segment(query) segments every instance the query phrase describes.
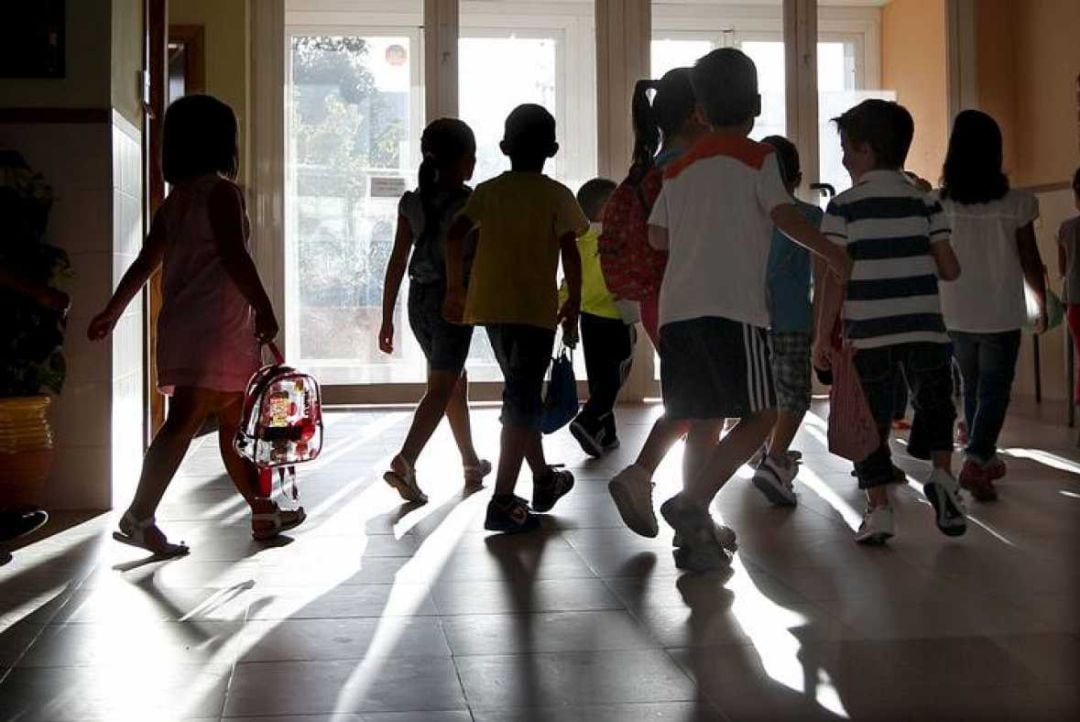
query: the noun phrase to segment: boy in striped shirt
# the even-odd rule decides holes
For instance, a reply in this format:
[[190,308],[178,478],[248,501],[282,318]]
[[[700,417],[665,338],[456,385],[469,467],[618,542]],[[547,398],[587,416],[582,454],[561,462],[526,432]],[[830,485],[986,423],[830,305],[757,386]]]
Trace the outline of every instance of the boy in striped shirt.
[[[923,492],[934,507],[938,529],[950,536],[961,536],[966,530],[965,514],[951,469],[953,423],[956,416],[952,396],[949,343],[940,308],[938,282],[956,280],[961,270],[950,244],[950,229],[940,204],[911,183],[902,170],[913,137],[914,123],[908,111],[895,102],[867,100],[836,119],[844,154],[843,161],[855,186],[835,198],[828,206],[821,230],[831,241],[846,248],[853,262],[851,276],[843,292],[843,333],[856,350],[855,364],[882,439],[878,450],[854,466],[860,488],[866,491],[869,506],[855,538],[858,543],[881,544],[893,535],[893,516],[887,487],[895,481],[888,442],[893,409],[894,382],[905,378],[914,401],[915,414],[907,451],[915,458],[932,460],[933,470]],[[815,363],[828,366],[828,346],[836,319],[821,315],[815,341]],[[836,296],[837,285],[826,281],[826,294]]]

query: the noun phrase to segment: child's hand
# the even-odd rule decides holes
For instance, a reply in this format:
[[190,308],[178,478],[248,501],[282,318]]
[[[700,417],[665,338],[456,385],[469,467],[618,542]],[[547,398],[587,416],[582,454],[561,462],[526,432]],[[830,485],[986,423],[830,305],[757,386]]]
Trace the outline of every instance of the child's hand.
[[94,317],[90,322],[87,333],[89,340],[94,341],[98,341],[107,337],[112,331],[118,319],[117,315],[110,310],[106,309]]
[[1034,332],[1036,335],[1040,335],[1046,332],[1048,327],[1048,313],[1044,305],[1043,307],[1039,309],[1038,315],[1034,327]]
[[829,370],[831,367],[831,354],[828,340],[816,340],[813,345],[813,357],[812,362],[814,367],[821,370]]
[[378,340],[380,350],[386,354],[392,354],[394,350],[393,344],[394,334],[394,327],[392,322],[384,321],[379,331]]
[[449,322],[455,324],[462,324],[464,316],[465,299],[463,289],[459,288],[452,288],[447,290],[443,307],[443,317]]
[[568,298],[561,306],[557,315],[557,323],[561,324],[563,329],[564,339],[570,338],[577,339],[577,330],[578,320],[580,313],[580,299]]
[[266,343],[274,340],[278,334],[279,330],[279,326],[272,308],[267,308],[255,312],[255,331],[256,337],[260,343]]

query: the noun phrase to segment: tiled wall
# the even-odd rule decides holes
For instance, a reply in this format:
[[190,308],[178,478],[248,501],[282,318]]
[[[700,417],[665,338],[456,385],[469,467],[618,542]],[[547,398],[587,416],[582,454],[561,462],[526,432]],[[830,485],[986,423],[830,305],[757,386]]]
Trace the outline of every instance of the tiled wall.
[[[112,338],[112,418],[111,461],[113,502],[117,505],[126,504],[131,497],[138,477],[143,447],[144,359],[144,311],[140,296],[130,305],[117,325]],[[143,242],[142,192],[142,164],[140,132],[114,111],[112,131],[112,288],[116,287],[124,273],[136,258]]]
[[[74,272],[66,287],[73,300],[65,347],[69,373],[63,393],[55,399],[52,414],[57,453],[47,492],[47,504],[50,509],[109,509],[114,502],[113,474],[121,487],[130,483],[132,458],[136,474],[142,436],[142,302],[137,298],[122,321],[112,342],[90,343],[85,336],[89,320],[104,306],[123,270],[141,244],[141,217],[138,212],[141,190],[139,135],[126,122],[114,115],[111,122],[13,124],[0,124],[0,144],[20,151],[34,169],[44,174],[57,195],[49,225],[49,241],[69,251]],[[127,491],[117,490],[119,504]]]

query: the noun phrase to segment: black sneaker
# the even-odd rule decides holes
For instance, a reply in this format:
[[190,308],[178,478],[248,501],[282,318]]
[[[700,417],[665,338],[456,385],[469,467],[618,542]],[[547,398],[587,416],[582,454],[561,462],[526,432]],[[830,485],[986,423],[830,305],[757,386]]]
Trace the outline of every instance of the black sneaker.
[[0,541],[12,540],[30,533],[46,523],[49,517],[46,511],[38,510],[23,512],[0,512]]
[[555,466],[549,466],[547,474],[543,477],[534,477],[534,487],[532,505],[533,510],[539,513],[545,513],[551,510],[559,499],[571,490],[574,485],[574,475],[568,471]]
[[507,500],[494,498],[488,503],[484,528],[489,531],[511,534],[534,531],[541,526],[536,516],[532,514],[525,500],[514,495]]
[[580,415],[571,422],[569,429],[571,433],[578,442],[584,452],[588,455],[594,458],[599,458],[603,456],[605,451],[602,439],[603,429],[594,430],[583,420]]

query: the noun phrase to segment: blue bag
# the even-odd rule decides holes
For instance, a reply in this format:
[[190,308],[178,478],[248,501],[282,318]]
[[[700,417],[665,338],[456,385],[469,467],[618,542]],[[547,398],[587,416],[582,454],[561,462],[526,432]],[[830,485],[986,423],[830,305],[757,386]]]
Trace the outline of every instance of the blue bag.
[[564,346],[552,361],[549,380],[545,394],[543,411],[538,429],[545,434],[552,434],[570,423],[577,416],[579,405],[576,381],[571,352]]

